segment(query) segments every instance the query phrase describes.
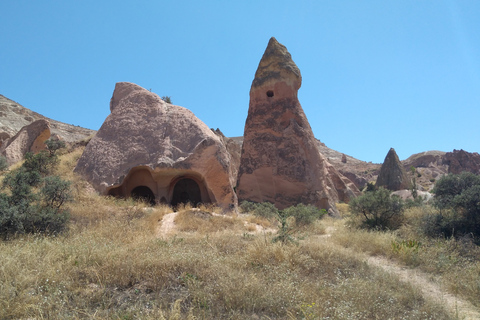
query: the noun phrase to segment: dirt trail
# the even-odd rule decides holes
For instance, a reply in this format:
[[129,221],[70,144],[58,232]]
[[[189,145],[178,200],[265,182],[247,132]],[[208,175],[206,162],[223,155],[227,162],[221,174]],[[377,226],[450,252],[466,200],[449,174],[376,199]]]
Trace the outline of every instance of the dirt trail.
[[445,305],[448,310],[459,319],[472,320],[480,319],[480,311],[478,310],[469,302],[453,295],[447,292],[442,288],[440,284],[430,280],[428,274],[418,270],[400,266],[385,258],[379,257],[367,257],[367,264],[380,268],[389,273],[394,274],[402,281],[408,283],[421,290],[422,294],[426,299],[435,301]]
[[162,220],[159,228],[157,228],[156,235],[157,238],[163,238],[167,237],[173,233],[175,229],[175,222],[174,222],[176,215],[177,217],[178,212],[172,212],[174,213],[169,213],[164,216]]
[[[437,302],[446,306],[447,310],[449,310],[455,318],[465,320],[480,320],[480,311],[468,301],[464,300],[449,293],[438,283],[429,279],[429,275],[417,269],[413,269],[403,266],[401,266],[390,260],[382,257],[374,256],[366,256],[366,262],[371,266],[380,268],[389,273],[395,275],[403,282],[407,283],[420,290],[425,299]],[[320,237],[329,238],[336,229],[330,226],[326,228],[326,234]]]

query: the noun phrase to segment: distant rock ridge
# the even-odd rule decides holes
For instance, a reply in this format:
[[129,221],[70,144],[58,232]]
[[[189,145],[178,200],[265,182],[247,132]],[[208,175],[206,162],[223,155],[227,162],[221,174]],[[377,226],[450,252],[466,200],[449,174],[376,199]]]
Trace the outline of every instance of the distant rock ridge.
[[86,129],[81,127],[63,123],[46,117],[29,109],[24,107],[18,103],[0,94],[0,140],[4,140],[6,136],[12,137],[19,132],[21,128],[27,126],[37,120],[45,119],[49,122],[52,136],[56,136],[68,143],[74,143],[86,139],[94,134],[95,130]]
[[300,203],[309,204],[329,210],[332,215],[337,213],[335,203],[341,201],[347,202],[359,192],[355,185],[336,170],[319,151],[310,126],[297,97],[297,93],[302,81],[300,71],[293,61],[285,46],[272,37],[258,66],[250,91],[250,103],[245,128],[237,184],[237,194],[240,200],[246,200],[256,202],[270,202],[281,209]]
[[448,152],[445,154],[444,161],[449,167],[448,171],[449,173],[458,174],[464,171],[473,172],[471,173],[480,174],[480,154],[476,153],[477,152],[471,153],[467,152],[462,149],[460,150],[455,150],[454,148],[453,152]]

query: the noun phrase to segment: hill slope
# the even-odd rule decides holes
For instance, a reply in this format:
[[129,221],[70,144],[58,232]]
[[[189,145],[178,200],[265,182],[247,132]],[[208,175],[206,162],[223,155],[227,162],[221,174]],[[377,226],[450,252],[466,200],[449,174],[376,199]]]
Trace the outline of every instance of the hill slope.
[[45,119],[50,122],[51,134],[60,136],[65,141],[71,143],[83,140],[95,133],[95,131],[77,126],[71,125],[48,118],[25,107],[14,101],[0,94],[0,133],[4,132],[11,136],[15,135],[21,128],[39,119]]

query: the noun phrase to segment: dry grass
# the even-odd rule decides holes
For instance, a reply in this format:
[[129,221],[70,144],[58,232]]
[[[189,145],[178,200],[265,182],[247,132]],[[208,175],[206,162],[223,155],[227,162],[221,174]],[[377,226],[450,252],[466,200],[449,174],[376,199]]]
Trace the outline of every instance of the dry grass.
[[[21,236],[7,242],[0,242],[0,319],[136,319],[253,319],[450,319],[442,307],[425,300],[417,290],[394,277],[368,265],[349,248],[374,254],[380,253],[393,235],[377,238],[370,234],[343,229],[342,220],[326,219],[306,229],[307,237],[296,245],[283,245],[271,242],[274,235],[264,233],[256,235],[245,233],[244,221],[238,216],[225,217],[209,214],[216,209],[200,209],[204,214],[187,207],[177,216],[178,227],[185,231],[167,240],[156,238],[154,230],[163,215],[171,211],[168,207],[148,207],[141,203],[98,196],[84,181],[70,172],[79,152],[62,155],[61,174],[75,183],[75,202],[70,205],[72,219],[69,231],[57,237]],[[333,229],[338,229],[330,238],[317,236]],[[341,248],[338,242],[349,249]]]
[[421,233],[421,220],[424,215],[434,212],[433,208],[426,206],[424,207],[416,207],[406,210],[405,215],[406,223],[398,230],[394,232],[381,232],[362,230],[354,227],[360,224],[351,217],[346,224],[344,220],[337,221],[335,227],[339,230],[333,234],[332,238],[335,243],[347,248],[370,255],[378,255],[393,259],[400,263],[410,267],[416,267],[438,278],[446,290],[452,294],[466,299],[479,308],[480,305],[480,248],[467,239],[462,240],[450,239],[434,239],[426,237]]

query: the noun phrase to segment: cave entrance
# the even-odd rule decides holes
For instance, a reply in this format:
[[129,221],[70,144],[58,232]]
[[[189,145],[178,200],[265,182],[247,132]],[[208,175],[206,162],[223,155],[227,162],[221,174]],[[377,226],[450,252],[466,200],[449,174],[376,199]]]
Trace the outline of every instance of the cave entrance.
[[155,200],[155,196],[151,189],[149,187],[145,186],[136,186],[131,192],[131,197],[137,200],[141,200],[151,205],[155,205],[156,204]]
[[185,204],[189,203],[194,206],[202,202],[201,192],[200,188],[198,184],[195,180],[188,178],[182,178],[176,182],[173,192],[171,203],[174,207],[181,203]]

